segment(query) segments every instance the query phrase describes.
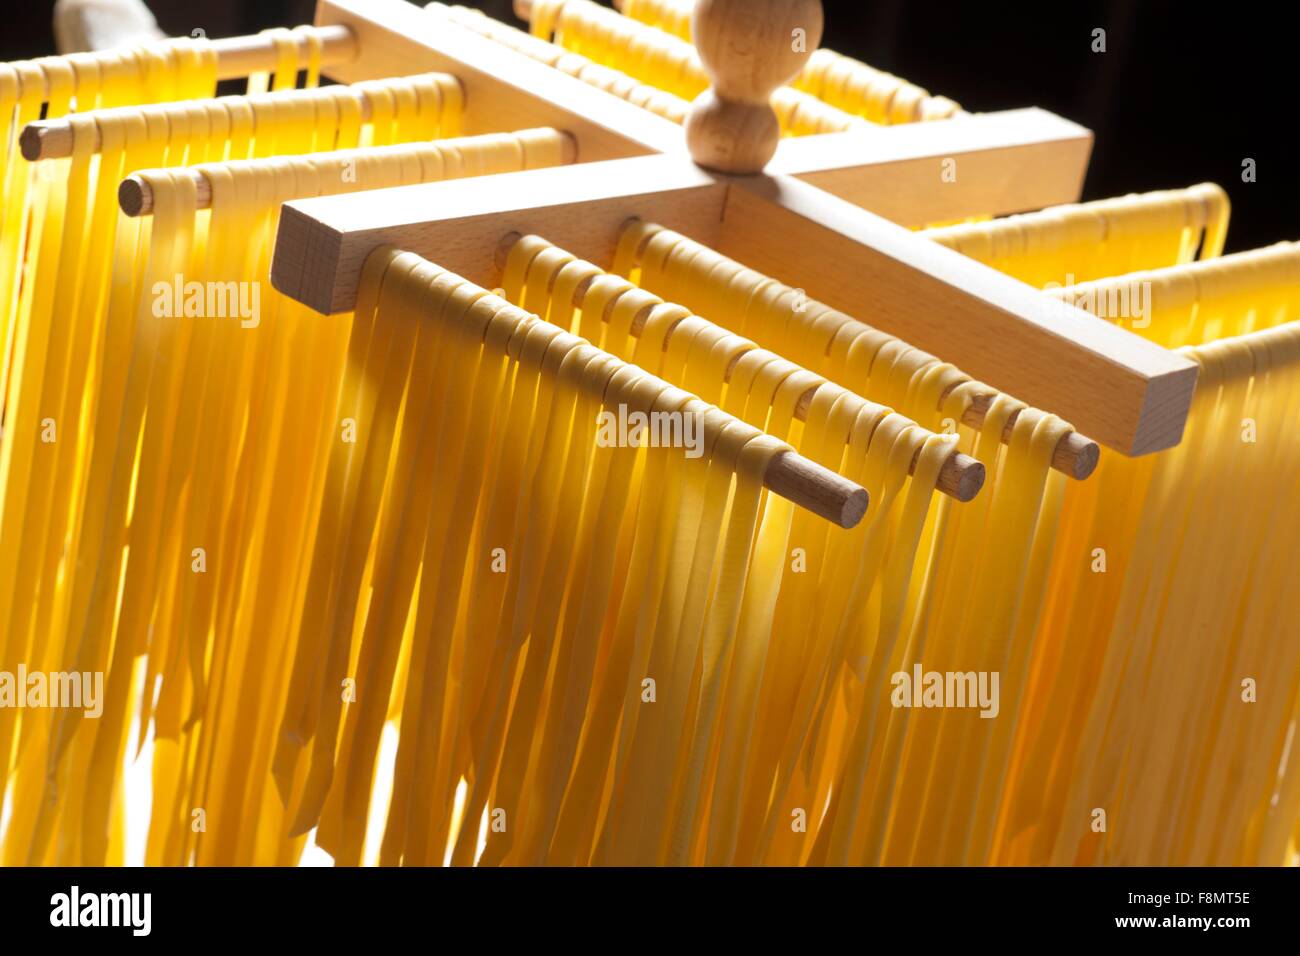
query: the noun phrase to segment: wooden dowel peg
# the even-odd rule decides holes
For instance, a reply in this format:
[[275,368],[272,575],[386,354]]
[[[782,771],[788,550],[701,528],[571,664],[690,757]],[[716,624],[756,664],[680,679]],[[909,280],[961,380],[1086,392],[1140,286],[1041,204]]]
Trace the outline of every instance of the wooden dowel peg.
[[[1053,452],[1051,468],[1077,480],[1087,479],[1094,471],[1099,461],[1100,451],[1098,443],[1074,430],[1062,436]],[[981,428],[994,396],[992,392],[976,396],[962,417],[962,422],[974,429]],[[1003,443],[1010,443],[1019,411],[1009,416],[1004,427],[1002,438]]]
[[[212,40],[212,46],[217,54],[217,76],[219,80],[241,78],[257,72],[272,72],[277,64],[278,54],[274,41],[268,36],[248,35]],[[356,34],[345,24],[310,27],[321,40],[321,68],[348,63],[357,57],[359,50]],[[300,62],[305,60],[309,53],[308,41],[301,31],[294,34],[298,45],[298,55]]]
[[[119,183],[118,196],[119,207],[126,216],[135,217],[152,214],[154,206],[153,190],[148,181],[136,174],[132,174]],[[183,171],[194,181],[196,197],[196,208],[210,208],[212,197],[211,183],[203,173],[196,169]]]
[[[23,158],[31,162],[49,159],[65,158],[72,154],[73,138],[71,124],[66,119],[35,121],[26,124],[19,136],[19,146]],[[93,151],[98,152],[101,146],[99,131],[95,129]]]
[[778,453],[769,464],[764,476],[764,485],[770,491],[828,520],[842,528],[850,529],[857,525],[867,510],[869,499],[867,490],[833,471],[793,451]]
[[[985,479],[985,466],[976,459],[957,450],[944,461],[936,486],[940,492],[961,502],[971,501],[982,487]],[[794,412],[795,419],[805,421],[820,384],[814,384],[797,400]],[[509,251],[521,237],[518,232],[507,234],[498,247],[496,257],[498,269],[504,269]],[[653,305],[648,305],[631,320],[630,332],[635,338],[640,336]],[[573,306],[580,308],[591,280],[582,283],[575,289]],[[739,361],[738,355],[724,371],[724,380],[729,382]],[[909,474],[915,473],[920,457],[919,449],[909,465]],[[666,332],[664,342],[665,349],[673,331],[670,327]]]
[[[454,148],[459,144],[470,146],[481,137],[471,136],[417,143],[399,144],[314,154],[317,163],[331,158],[340,164],[369,155],[380,155],[423,147],[431,149]],[[124,179],[119,186],[118,194],[119,206],[124,214],[133,217],[152,214],[154,205],[153,192],[149,182],[139,175],[133,174]],[[575,138],[565,131],[546,128],[518,131],[512,134],[540,146],[549,141],[558,141],[561,151],[561,165],[575,164],[577,158],[577,146]],[[211,183],[199,168],[183,171],[194,180],[196,195],[196,209],[210,208],[212,200]]]
[[[253,73],[274,71],[278,62],[278,52],[272,36],[259,34],[211,40],[210,44],[217,56],[216,79],[221,80],[243,78]],[[314,31],[321,41],[321,67],[327,67],[348,63],[358,56],[359,50],[356,34],[347,25],[336,24],[306,28]],[[307,35],[301,30],[294,33],[300,62],[305,62],[309,49]],[[42,78],[42,97],[48,97],[48,82]],[[163,45],[171,41],[161,40],[158,44]]]
[[[771,458],[763,475],[763,486],[773,493],[846,529],[850,529],[857,525],[865,513],[869,503],[868,491],[856,483],[791,449],[780,452]],[[521,320],[542,321],[517,306],[509,305]],[[566,330],[561,330],[561,334],[575,341],[581,341]],[[640,412],[650,412],[649,408],[640,408]]]
[[[25,126],[19,138],[20,149],[24,158],[29,161],[37,161],[70,157],[73,151],[73,133],[71,120],[65,117],[52,120],[33,121]],[[357,102],[362,122],[369,122],[371,115],[370,93],[364,87],[327,87],[330,96],[352,95]],[[319,97],[323,89],[304,89],[275,93],[276,98]],[[102,146],[100,133],[97,126],[92,134],[92,151],[98,152]],[[175,103],[158,103],[145,106],[145,110],[152,109],[164,110],[180,105]],[[215,100],[220,103],[225,97]]]
[[[1053,452],[1052,467],[1068,476],[1077,480],[1084,480],[1092,474],[1099,462],[1100,448],[1094,440],[1072,430],[1061,438]],[[962,423],[974,429],[981,428],[995,393],[989,392],[976,395],[962,417]],[[1011,441],[1018,412],[1014,412],[1008,417],[1002,437],[1003,444]],[[941,475],[941,488],[946,494],[949,488],[957,489],[956,475]],[[504,241],[498,251],[499,263],[504,264],[504,256],[519,234],[512,234],[513,238],[507,237],[508,245]],[[796,415],[807,408],[811,398],[810,393],[804,396],[796,410]],[[648,234],[634,253],[638,261],[649,239]],[[983,466],[981,464],[980,481],[982,485]],[[946,391],[940,401],[948,396]]]

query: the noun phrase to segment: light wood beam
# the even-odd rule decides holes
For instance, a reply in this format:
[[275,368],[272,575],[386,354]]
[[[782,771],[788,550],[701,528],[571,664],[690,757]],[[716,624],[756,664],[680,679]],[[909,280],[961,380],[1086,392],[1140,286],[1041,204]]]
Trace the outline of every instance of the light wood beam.
[[736,177],[727,197],[723,225],[713,248],[928,352],[954,360],[968,374],[1037,407],[1053,411],[1096,440],[1127,455],[1141,455],[1178,444],[1196,380],[1195,363],[1079,309],[1053,299],[1023,283],[789,176]]
[[1090,130],[1036,107],[853,131],[784,139],[765,171],[769,174],[787,174],[902,225],[919,226],[985,215],[1001,215],[1078,201],[1094,140]]
[[610,263],[622,225],[636,215],[709,241],[717,235],[727,185],[681,157],[649,156],[633,159],[504,174],[290,202],[283,206],[270,279],[276,289],[326,315],[352,309],[362,264],[374,247],[387,243],[418,254],[470,280],[489,285],[495,281],[495,252],[502,238],[510,232],[541,234],[579,256],[597,263]]

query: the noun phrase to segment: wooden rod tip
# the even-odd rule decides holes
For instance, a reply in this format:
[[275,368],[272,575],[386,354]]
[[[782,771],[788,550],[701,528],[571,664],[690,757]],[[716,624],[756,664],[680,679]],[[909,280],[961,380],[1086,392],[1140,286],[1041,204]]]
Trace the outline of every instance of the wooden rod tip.
[[949,492],[950,496],[963,503],[973,500],[981,490],[986,478],[985,464],[960,451],[948,458],[944,466],[945,473],[950,470],[955,479]]
[[869,503],[869,496],[867,490],[861,487],[856,487],[844,500],[837,523],[841,528],[850,529],[856,526],[866,513]]
[[135,217],[147,214],[152,210],[152,191],[148,183],[138,176],[133,174],[124,179],[119,185],[118,194],[119,208],[128,216]]
[[33,162],[43,159],[43,144],[49,128],[39,122],[33,122],[27,124],[23,129],[19,138],[19,142],[21,153],[25,160]]
[[1096,442],[1076,432],[1070,432],[1060,442],[1054,454],[1054,459],[1063,458],[1059,466],[1055,460],[1053,464],[1077,480],[1087,479],[1095,470],[1099,462],[1100,448]]

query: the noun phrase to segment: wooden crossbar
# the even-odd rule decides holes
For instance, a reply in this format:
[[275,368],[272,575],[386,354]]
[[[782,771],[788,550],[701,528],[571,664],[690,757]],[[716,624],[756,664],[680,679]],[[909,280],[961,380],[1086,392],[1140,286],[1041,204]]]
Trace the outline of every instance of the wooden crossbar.
[[[400,72],[447,71],[461,78],[467,94],[467,131],[548,123],[575,137],[578,166],[292,202],[283,209],[272,272],[275,288],[325,314],[351,308],[362,262],[377,245],[388,243],[417,253],[476,282],[488,283],[499,240],[511,232],[536,233],[595,263],[609,263],[622,223],[636,216],[672,228],[931,353],[956,359],[965,372],[1032,405],[1053,411],[1107,446],[1132,456],[1171,447],[1180,440],[1196,379],[1195,363],[917,235],[888,218],[910,222],[1012,210],[1077,198],[1092,139],[1087,130],[1037,109],[784,140],[762,175],[727,175],[695,165],[684,152],[678,126],[401,0],[320,0],[317,23],[348,25],[358,37],[359,52],[335,76],[349,81]],[[944,161],[955,160],[955,178],[939,175]]]
[[1177,444],[1190,403],[1197,367],[1184,358],[798,180],[786,176],[732,177],[709,172],[675,156],[653,156],[290,202],[282,212],[271,277],[275,288],[326,315],[351,309],[362,262],[375,246],[387,243],[415,252],[475,282],[491,283],[497,244],[509,232],[536,233],[592,262],[609,263],[623,222],[638,216],[687,235],[927,351],[958,357],[965,372],[1036,406],[1052,410],[1095,439],[1126,454],[1140,454]]

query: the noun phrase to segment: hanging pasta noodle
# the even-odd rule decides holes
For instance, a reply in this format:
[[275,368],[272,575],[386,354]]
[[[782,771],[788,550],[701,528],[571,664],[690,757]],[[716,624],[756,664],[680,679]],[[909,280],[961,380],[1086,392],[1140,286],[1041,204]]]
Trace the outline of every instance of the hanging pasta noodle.
[[[120,327],[97,317],[121,313],[142,294],[132,262],[138,247],[139,223],[116,212],[117,186],[124,170],[174,162],[311,150],[314,141],[356,143],[363,129],[359,106],[390,101],[393,91],[400,93],[399,119],[378,108],[367,111],[385,119],[380,138],[422,138],[453,127],[459,110],[459,86],[449,76],[432,76],[362,86],[361,99],[347,88],[278,93],[127,109],[92,111],[72,117],[73,158],[43,162],[49,168],[66,166],[66,201],[34,221],[34,230],[48,238],[26,266],[27,290],[39,290],[20,312],[11,405],[5,419],[12,438],[0,447],[0,620],[4,621],[3,663],[13,669],[43,635],[65,634],[76,580],[95,569],[69,560],[78,550],[88,455],[96,443],[101,450],[114,440],[118,418],[110,413],[97,438],[91,417],[100,376],[108,353],[120,357],[124,342],[102,332]],[[19,722],[12,709],[0,714],[0,781],[7,779],[9,746]],[[170,293],[175,286],[174,274],[156,277]],[[204,85],[203,70],[193,82]]]
[[[12,375],[8,381],[5,421],[8,434],[0,448],[0,621],[4,621],[2,660],[9,669],[36,656],[56,659],[62,654],[54,575],[61,551],[42,551],[46,534],[58,536],[72,518],[66,496],[73,485],[85,433],[78,425],[79,402],[68,383],[84,375],[99,327],[93,321],[81,327],[67,318],[98,307],[108,278],[105,269],[112,241],[107,223],[115,220],[116,150],[100,162],[93,179],[92,121],[80,115],[73,120],[73,156],[57,164],[65,169],[66,194],[55,175],[34,177],[38,194],[31,206],[30,247],[7,246],[16,258],[31,257],[20,298],[4,317],[13,334]],[[46,712],[26,712],[22,734],[15,742],[18,716],[11,708],[0,711],[0,782],[8,779],[11,760],[24,756],[35,765],[32,729],[49,723]],[[200,58],[200,47],[184,44],[165,48],[175,68],[164,75],[180,74],[179,88],[167,88],[160,93],[189,95],[214,82],[209,57]],[[148,75],[156,76],[169,61],[161,52],[141,51],[137,54]],[[65,86],[51,82],[50,98],[54,115],[66,113]],[[136,128],[155,144],[161,145],[161,131],[142,128]],[[52,59],[43,68],[53,78],[65,61]],[[35,805],[16,811],[12,830],[21,812],[36,813]],[[38,282],[36,264],[43,263]]]
[[[93,723],[65,715],[23,723],[14,817],[4,837],[8,860],[105,861],[110,839],[120,845],[120,770],[131,715],[139,708],[140,741],[155,722],[155,811],[148,855],[154,863],[189,860],[191,788],[205,789],[196,759],[209,763],[219,715],[236,722],[225,737],[223,786],[234,786],[249,755],[230,751],[244,716],[206,695],[209,677],[229,682],[227,667],[259,676],[276,665],[256,656],[272,651],[252,638],[266,627],[288,626],[294,594],[249,571],[264,563],[292,577],[297,547],[312,528],[311,497],[298,490],[302,475],[312,475],[335,425],[322,418],[333,411],[329,382],[341,372],[345,329],[272,292],[261,298],[259,314],[232,312],[225,319],[182,310],[193,298],[178,297],[174,308],[154,309],[160,285],[170,294],[176,274],[199,287],[256,288],[266,271],[280,202],[287,198],[556,164],[567,154],[565,135],[541,130],[415,145],[209,165],[139,174],[151,185],[155,214],[145,223],[151,249],[147,265],[135,266],[133,244],[114,268],[121,279],[104,322],[107,331],[88,425],[95,433],[90,461],[79,461],[86,522],[75,542],[83,573],[61,580],[65,638],[37,645],[66,669],[106,671],[111,711]],[[249,800],[266,808],[237,838],[260,841],[268,861],[293,862],[300,845],[284,844],[276,827],[278,798],[252,776]],[[304,151],[337,121],[323,112],[314,122],[277,138],[287,153]],[[276,696],[259,677],[243,691],[266,699],[243,702],[250,712],[275,705]],[[62,811],[82,828],[82,840],[60,839],[55,858],[49,835],[76,833],[57,823]],[[147,652],[147,694],[134,700],[136,657]],[[141,499],[164,504],[168,522],[139,520]],[[234,792],[214,813],[220,823],[249,804]],[[401,118],[392,129],[400,138],[428,125],[419,114]],[[197,209],[196,176],[210,185],[210,211]],[[310,354],[322,380],[290,374]],[[240,842],[209,843],[209,852],[239,853]],[[172,369],[171,382],[149,369]],[[46,790],[47,773],[60,784]]]
[[[811,94],[831,106],[875,123],[890,124],[946,118],[962,114],[960,107],[949,98],[932,96],[925,90],[906,81],[826,48],[818,48],[811,53],[807,63],[791,84],[796,89]],[[625,16],[657,28],[684,40],[691,40],[691,16],[695,0],[623,0],[619,8]]]
[[[544,250],[533,259],[533,263],[542,262],[545,269],[555,270],[563,264],[565,272],[577,266],[578,271],[571,274],[568,282],[563,281],[564,272],[553,279],[556,288],[572,290],[577,282],[591,280],[591,274],[585,274],[585,264],[577,263],[564,264],[564,259],[551,258],[550,262],[545,262],[547,250]],[[547,287],[547,272],[529,268],[529,294],[532,295],[534,289],[543,290]],[[607,280],[601,280],[602,285],[593,282],[592,289],[593,293],[599,287],[603,290],[600,298],[603,302],[610,288]],[[510,278],[511,273],[508,269],[506,283],[508,290],[518,278],[518,272],[514,281]],[[528,300],[528,305],[537,306],[541,300],[535,298]],[[651,307],[642,300],[636,303],[644,308]],[[618,342],[623,338],[622,334],[616,334],[613,342]],[[525,244],[515,246],[517,251],[525,250]],[[751,355],[757,359],[759,353],[755,350]],[[934,377],[936,382],[942,383],[942,377]],[[584,314],[588,313],[584,300]],[[609,312],[610,306],[605,305],[605,311]],[[806,601],[810,595],[801,595]],[[764,788],[760,785],[759,792],[764,792]],[[902,582],[906,587],[906,576]],[[807,388],[806,381],[803,387]],[[920,513],[924,516],[924,510]],[[674,318],[680,319],[679,315]],[[752,349],[752,345],[747,346]]]
[[[635,361],[679,381],[755,425],[788,439],[815,460],[858,477],[875,502],[870,520],[851,536],[822,534],[822,528],[795,518],[797,540],[814,545],[804,561],[815,562],[820,573],[789,575],[769,588],[773,611],[783,616],[771,635],[751,631],[737,652],[741,694],[727,704],[727,714],[763,717],[778,725],[788,709],[757,710],[760,679],[783,682],[806,671],[817,679],[808,694],[806,726],[822,725],[817,715],[830,705],[849,656],[844,640],[848,627],[865,616],[863,647],[894,640],[919,536],[940,465],[955,454],[952,444],[785,361],[676,307],[639,292],[631,283],[606,274],[531,236],[513,246],[504,281],[507,296]],[[743,832],[739,810],[743,792],[766,794],[781,768],[750,753],[763,741],[740,732],[750,721],[726,726],[709,825],[695,861],[732,863],[741,837],[755,843],[763,820],[749,819],[750,833]],[[644,779],[633,777],[614,791],[631,794],[621,827],[643,818],[664,799],[655,789],[671,782],[671,773],[649,771]],[[603,861],[684,862],[654,855],[651,847],[620,846],[611,836]],[[798,651],[788,634],[798,629],[793,620],[809,603],[813,584],[826,613],[818,614]],[[640,725],[635,746],[662,754],[681,731],[672,723],[645,743]],[[579,314],[574,312],[573,294],[580,285],[588,285]],[[780,656],[780,667],[764,663],[764,648]],[[915,461],[915,477],[903,487],[909,463]],[[791,696],[792,689],[768,689],[767,694]],[[817,743],[799,736],[799,744],[813,750]],[[866,607],[884,608],[878,622]]]
[[694,6],[694,0],[623,0],[615,7],[623,14],[628,17],[658,28],[684,40],[691,40],[691,17]]
[[[1293,494],[1298,450],[1286,433],[1297,412],[1300,327],[1295,322],[1180,350],[1201,365],[1201,375],[1183,443],[1149,462],[1107,461],[1101,489],[1122,492],[1107,509],[1083,496],[1066,510],[1064,543],[1052,573],[1058,582],[1050,624],[1058,651],[1039,665],[1033,693],[1072,701],[1068,714],[1052,713],[1021,740],[1023,773],[1043,773],[1043,791],[1017,790],[1003,813],[1008,845],[998,861],[1008,862],[1280,865],[1293,857],[1298,793],[1293,741],[1300,689],[1300,629],[1284,601],[1280,572],[1294,546],[1297,512]],[[1063,718],[1075,721],[1084,732],[1053,741],[1049,737]],[[1088,563],[1097,548],[1105,549],[1105,574],[1088,574]],[[1106,813],[1106,832],[1093,832],[1098,809]],[[1072,671],[1075,660],[1090,660],[1090,666]]]
[[1079,204],[1064,205],[980,223],[972,223],[928,229],[923,233],[933,240],[1037,287],[1064,287],[1129,272],[1215,258],[1222,253],[1230,211],[1226,193],[1215,184],[1205,183],[1182,190],[1157,191]]
[[[1070,430],[1066,423],[991,392],[940,361],[817,303],[799,299],[795,291],[742,267],[679,235],[639,223],[626,230],[615,269],[792,358],[840,385],[861,387],[921,423],[959,433],[959,447],[987,464],[991,481],[976,501],[953,510],[944,501],[927,516],[916,570],[912,571],[902,635],[890,658],[862,659],[873,670],[867,686],[884,689],[880,707],[863,709],[853,744],[852,771],[841,778],[841,790],[865,786],[862,796],[835,797],[825,832],[812,856],[770,856],[766,862],[952,862],[977,835],[980,788],[985,770],[1000,781],[1010,744],[1008,728],[1017,721],[1024,664],[1030,656],[1046,585],[1041,566],[1053,543],[1064,480],[1051,466],[1055,449]],[[1021,682],[1002,692],[999,721],[984,720],[971,711],[912,710],[888,705],[889,674],[910,673],[917,664],[927,672],[1004,674]],[[977,429],[962,425],[979,399],[986,407]],[[780,832],[774,815],[766,823],[769,840]],[[977,762],[958,777],[953,771],[964,759]]]
[[[0,64],[0,205],[4,210],[0,224],[0,413],[6,409],[10,400],[9,373],[19,365],[17,342],[30,305],[23,306],[23,288],[40,283],[23,283],[24,262],[42,250],[42,234],[58,241],[63,213],[61,184],[74,164],[70,161],[29,167],[20,156],[19,135],[29,123],[40,119],[53,120],[72,114],[115,107],[212,97],[216,88],[216,53],[207,40],[177,39],[138,47]],[[299,39],[308,47],[308,86],[317,83],[320,39],[313,27],[273,31],[282,54],[274,79],[275,89],[292,89],[299,71]]]
[[[672,797],[642,838],[655,855],[686,856],[711,753],[727,664],[740,621],[750,621],[767,595],[745,585],[761,559],[764,579],[779,574],[788,507],[763,512],[761,474],[785,445],[410,254],[372,254],[359,295],[354,383],[363,402],[368,380],[378,389],[364,406],[343,402],[371,426],[369,440],[336,451],[325,501],[336,505],[335,533],[318,539],[313,572],[322,589],[306,607],[330,606],[331,650],[323,659],[315,648],[297,659],[281,746],[311,741],[311,768],[296,830],[310,825],[325,796],[319,838],[346,863],[361,850],[378,724],[387,708],[394,660],[408,658],[394,786],[380,858],[388,862],[474,861],[480,851],[479,820],[489,819],[488,856],[530,859],[588,857],[630,819],[604,800],[601,781],[639,773],[650,756],[631,746],[648,666],[660,659],[676,663],[658,682],[692,730],[668,755],[675,767]],[[597,410],[620,408],[702,416],[702,454],[597,441]],[[425,555],[420,576],[373,577],[370,604],[387,626],[350,624],[372,538],[376,569],[414,548]],[[336,691],[357,640],[372,699],[355,718],[350,707],[338,757],[334,730],[342,716]],[[437,399],[445,387],[475,398],[486,422]],[[547,798],[534,804],[518,794],[530,768]],[[550,759],[528,768],[524,762],[538,730]],[[415,615],[409,654],[399,651],[408,614]],[[321,761],[346,763],[348,774],[316,773]],[[452,813],[458,781],[467,782],[463,811]],[[430,508],[430,496],[457,501],[454,509]],[[416,476],[392,463],[421,463]]]
[[[65,315],[102,315],[110,296],[112,253],[122,228],[122,249],[134,246],[137,224],[119,216],[116,208],[118,188],[124,169],[198,163],[210,158],[241,158],[358,145],[361,138],[391,143],[395,128],[405,131],[399,138],[421,139],[453,131],[459,112],[459,86],[450,76],[435,75],[325,90],[307,90],[80,113],[73,118],[73,157],[68,163],[48,159],[41,164],[58,175],[66,165],[66,201],[34,223],[51,240],[25,266],[28,288],[50,290],[20,316],[13,405],[7,422],[12,434],[42,436],[33,459],[21,454],[21,444],[0,460],[0,551],[0,617],[17,640],[29,640],[29,626],[38,634],[47,633],[54,610],[56,563],[62,553],[66,523],[78,509],[63,509],[63,503],[80,504],[73,480],[82,472],[60,459],[84,447],[90,435],[79,415],[85,395],[94,393],[101,325],[95,321],[66,322]],[[38,601],[15,604],[28,619],[8,616],[14,595],[39,594]],[[308,130],[310,139],[293,131]]]
[[[932,232],[938,240],[1028,281],[1046,283],[1067,275],[1067,285],[1047,293],[1184,353],[1200,365],[1200,379],[1181,444],[1149,459],[1107,458],[1090,484],[1071,488],[1064,505],[1059,543],[1051,556],[1046,610],[1030,671],[1027,712],[1013,745],[1011,786],[998,804],[992,851],[965,862],[1171,864],[1199,862],[1277,865],[1294,856],[1298,787],[1292,745],[1300,687],[1295,618],[1282,607],[1280,584],[1270,571],[1285,566],[1298,524],[1290,489],[1298,451],[1284,424],[1297,413],[1295,290],[1300,260],[1292,243],[1221,257],[1228,209],[1222,190],[1207,186],[1112,200]],[[1271,685],[1268,706],[1258,706],[1253,686],[1262,679]]]
[[[1054,293],[1186,355],[1202,367],[1183,442],[1160,455],[1142,459],[1107,458],[1089,486],[1072,488],[1063,513],[1061,540],[1053,556],[1044,635],[1029,691],[1034,717],[1017,732],[1014,787],[999,812],[1000,845],[991,862],[1280,865],[1294,856],[1297,787],[1292,745],[1300,689],[1299,632],[1274,571],[1286,565],[1299,519],[1292,494],[1298,448],[1287,432],[1297,410],[1296,250],[1286,243],[1257,251],[1090,282]],[[1142,320],[1099,308],[1116,290],[1151,290]],[[1174,222],[1165,240],[1153,235],[1150,245],[1169,248],[1183,226]],[[1270,700],[1254,696],[1255,682],[1270,684]]]
[[[1300,348],[1294,244],[1223,257],[1227,196],[1211,184],[926,231],[930,238],[1135,330],[1199,364],[1201,375],[1182,444],[1156,457],[1107,460],[1089,486],[1065,483],[1080,440],[1067,423],[971,380],[960,370],[671,231],[636,221],[625,228],[608,272],[534,236],[513,236],[498,296],[411,253],[381,247],[363,265],[355,313],[327,319],[263,286],[284,200],[572,162],[574,138],[552,129],[396,146],[455,133],[463,106],[461,84],[441,74],[303,92],[319,80],[321,40],[311,32],[269,31],[277,68],[249,78],[250,96],[214,99],[215,59],[207,44],[177,44],[0,67],[0,123],[69,114],[67,152],[27,170],[15,161],[16,125],[0,130],[1,214],[0,667],[103,676],[102,711],[0,708],[0,862],[99,865],[125,861],[125,765],[138,758],[152,777],[148,864],[295,864],[313,843],[342,864],[461,865],[1232,864],[1293,863],[1300,848],[1300,631],[1284,597],[1296,541]],[[686,0],[626,0],[626,18],[585,0],[534,0],[530,37],[459,8],[428,5],[437,15],[677,122],[708,82],[689,37]],[[959,115],[956,103],[825,50],[772,100],[787,136]],[[849,531],[795,505],[772,475],[795,454],[870,491],[868,517]],[[988,489],[958,506],[952,489],[973,455],[989,466]]]
[[657,115],[679,124],[684,123],[690,104],[681,97],[638,81],[624,73],[500,22],[473,8],[450,6],[435,2],[426,5],[425,10],[444,17],[481,35],[635,104]]
[[[594,62],[623,71],[631,77],[689,102],[711,85],[693,45],[588,0],[534,0],[529,13],[531,35],[553,42]],[[778,117],[783,135],[797,136],[849,130],[866,122],[808,94],[789,87],[780,87],[770,101]]]
[[1300,282],[1300,244],[1283,242],[1271,246],[1184,265],[1127,273],[1049,291],[1052,296],[1102,317],[1130,327],[1139,334],[1168,348],[1207,343],[1216,339],[1265,329],[1300,318],[1300,306],[1294,294]]

